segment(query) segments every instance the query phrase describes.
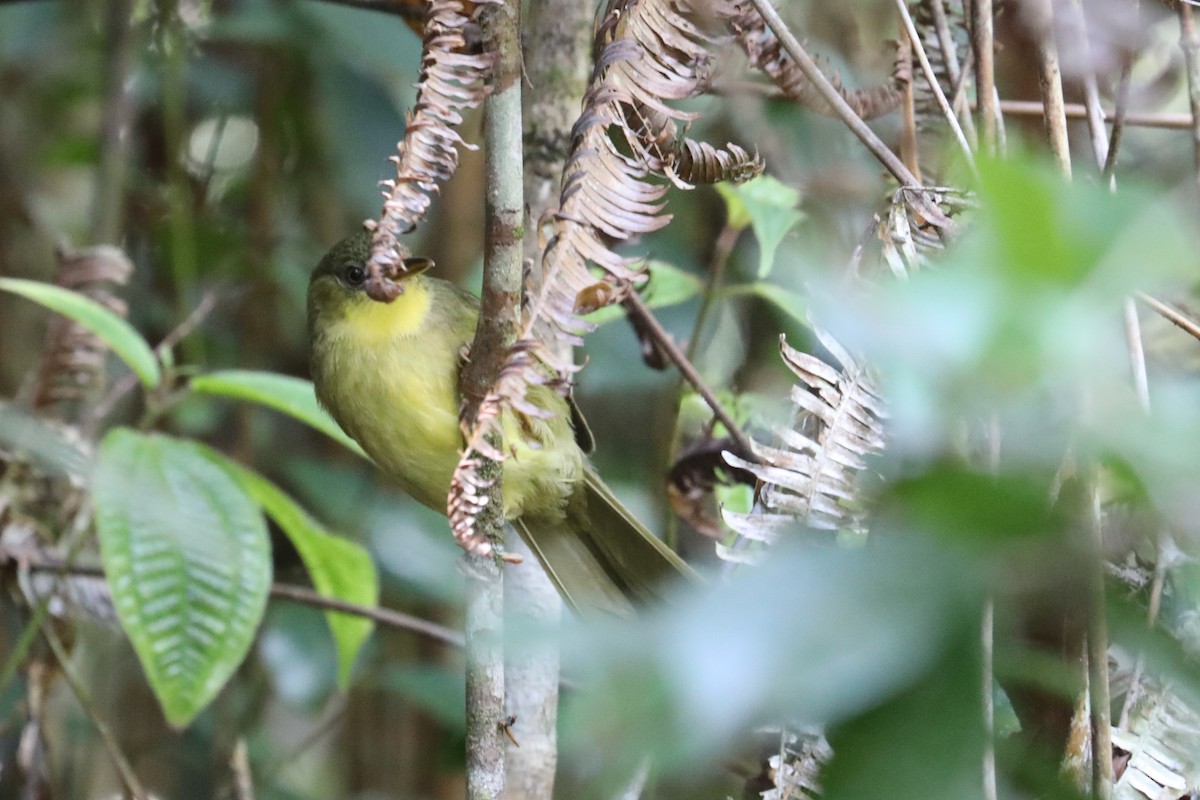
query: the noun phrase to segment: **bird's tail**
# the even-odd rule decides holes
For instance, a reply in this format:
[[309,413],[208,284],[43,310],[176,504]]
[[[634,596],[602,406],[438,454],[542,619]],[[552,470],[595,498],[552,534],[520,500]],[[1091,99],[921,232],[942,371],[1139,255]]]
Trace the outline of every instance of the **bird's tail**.
[[579,494],[570,501],[565,519],[518,519],[513,524],[541,563],[565,602],[583,616],[602,613],[630,616],[639,608],[669,599],[668,585],[680,578],[696,582],[701,579],[688,565],[640,523],[618,500],[589,467]]

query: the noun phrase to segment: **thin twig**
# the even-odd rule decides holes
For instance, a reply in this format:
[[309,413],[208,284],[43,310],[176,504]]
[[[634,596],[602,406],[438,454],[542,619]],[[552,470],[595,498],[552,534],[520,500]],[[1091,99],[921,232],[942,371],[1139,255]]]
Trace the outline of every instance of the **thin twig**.
[[1087,126],[1096,166],[1102,171],[1107,160],[1108,148],[1108,140],[1104,126],[1104,116],[1100,102],[1100,95],[1092,60],[1090,44],[1081,0],[1068,0],[1070,36],[1076,38],[1080,54]]
[[91,213],[89,241],[92,245],[119,242],[124,208],[125,178],[128,168],[130,137],[129,130],[133,114],[133,94],[129,79],[133,64],[134,43],[133,0],[109,0],[106,10],[105,27],[105,54],[104,99],[102,103],[98,169]]
[[253,778],[249,761],[247,742],[244,736],[239,736],[230,759],[230,767],[233,775],[236,800],[254,800]]
[[379,12],[398,17],[407,21],[422,21],[426,18],[425,3],[410,2],[405,3],[394,0],[322,0],[328,3]]
[[894,0],[912,45],[913,50],[919,61],[927,81],[962,150],[973,175],[978,178],[973,152],[964,132],[941,87],[927,55],[910,13],[907,0]]
[[1200,339],[1200,323],[1193,317],[1143,292],[1138,292],[1136,296],[1166,319],[1195,338]]
[[[929,0],[929,6],[933,19],[934,28],[946,71],[952,87],[958,88],[963,77],[963,69],[959,62],[957,49],[945,10],[943,0]],[[971,114],[967,106],[959,101],[964,97],[956,92],[953,107],[973,148],[977,146],[977,135]]]
[[694,361],[704,327],[724,279],[724,275],[731,255],[743,229],[733,227],[727,222],[716,238],[707,271],[706,285],[701,296],[701,303],[693,325],[692,334],[689,338],[685,356],[690,361]]
[[661,325],[637,292],[630,292],[627,301],[628,308],[639,316],[662,350],[680,371],[686,381],[693,386],[709,406],[713,413],[725,426],[742,451],[747,454],[753,453],[750,441],[707,385],[683,352]]
[[[1102,173],[1103,180],[1111,185],[1114,177],[1118,151],[1122,140],[1127,119],[1132,70],[1136,55],[1135,50],[1129,49],[1122,56],[1120,75],[1116,94],[1112,126],[1108,142],[1105,161]],[[1137,29],[1140,16],[1140,0],[1132,0],[1132,26]]]
[[[166,335],[154,351],[159,354],[172,349],[181,341],[199,327],[218,305],[219,290],[211,289],[206,291],[197,305],[182,322]],[[93,408],[84,426],[84,433],[93,433],[99,424],[123,397],[139,385],[139,378],[130,371],[116,381],[106,396],[101,399]]]
[[[920,165],[915,106],[915,86],[913,77],[913,48],[911,35],[902,29],[897,59],[903,57],[905,63],[903,68],[910,79],[904,82],[901,93],[901,101],[902,121],[899,148],[899,155],[902,161],[918,179],[922,179]],[[905,0],[898,0],[903,4]]]
[[985,800],[998,800],[996,768],[995,715],[994,675],[994,599],[990,595],[986,600],[982,617],[981,632],[982,661],[981,668],[981,689],[985,735],[985,744],[983,756],[983,787]]
[[[784,22],[769,0],[752,0],[755,7],[788,54],[837,115],[902,185],[919,189],[924,187],[898,157],[866,124],[850,106],[816,64]],[[953,228],[953,222],[932,202],[922,194],[918,194],[918,209],[930,222],[947,231]]]
[[[1167,129],[1190,129],[1192,124],[1191,113],[1163,112],[1127,112],[1124,122],[1127,126],[1145,127]],[[1040,101],[1017,100],[1001,100],[1001,108],[1005,113],[1020,116],[1043,116],[1043,105]],[[1081,104],[1072,103],[1064,105],[1064,111],[1068,119],[1086,119],[1086,108]],[[1112,123],[1115,118],[1115,111],[1111,113],[1105,112],[1105,121]]]
[[976,90],[981,116],[981,129],[984,152],[994,156],[998,152],[1000,115],[996,91],[994,69],[994,25],[992,0],[973,0],[972,7],[971,43],[974,55]]
[[1125,334],[1133,381],[1142,410],[1149,415],[1151,409],[1146,361],[1137,309],[1134,298],[1130,297],[1125,300],[1124,311]]
[[319,609],[344,613],[368,619],[387,627],[414,632],[456,647],[462,647],[464,642],[462,633],[427,620],[387,608],[366,606],[322,595],[306,587],[288,584],[274,583],[268,592],[272,598],[288,600]]
[[1192,6],[1186,2],[1179,2],[1177,11],[1180,25],[1180,46],[1184,55],[1188,89],[1188,94],[1192,120],[1191,126],[1193,145],[1196,180],[1200,184],[1200,40],[1195,27]]
[[1109,642],[1106,617],[1105,576],[1101,517],[1102,513],[1098,475],[1093,473],[1091,480],[1089,509],[1090,525],[1094,550],[1091,569],[1091,592],[1087,636],[1088,664],[1088,690],[1090,694],[1090,715],[1092,762],[1092,796],[1097,800],[1111,800],[1113,791],[1113,773],[1111,707],[1108,659]]
[[64,678],[92,723],[106,748],[124,787],[134,800],[148,800],[149,796],[120,748],[116,738],[107,724],[100,716],[86,688],[79,678],[70,662],[66,649],[50,624],[43,622],[39,625],[43,636],[57,659]]
[[[1145,356],[1137,308],[1134,298],[1130,297],[1125,300],[1125,332],[1134,385],[1143,411],[1147,414],[1152,413]],[[1118,719],[1117,728],[1127,729],[1131,712],[1138,699],[1145,665],[1145,653],[1139,651]],[[1164,533],[1160,532],[1155,567],[1147,616],[1148,627],[1153,627],[1158,615],[1166,569],[1166,561],[1161,551],[1161,543]]]
[[[414,632],[456,647],[463,647],[463,634],[446,627],[408,614],[386,608],[366,606],[322,595],[309,588],[292,584],[274,583],[268,592],[272,598],[289,601],[327,611],[338,612],[367,619],[386,627]],[[0,565],[7,560],[23,565],[32,571],[95,577],[105,577],[103,570],[97,566],[70,564],[66,559],[38,551],[7,549],[0,546]]]

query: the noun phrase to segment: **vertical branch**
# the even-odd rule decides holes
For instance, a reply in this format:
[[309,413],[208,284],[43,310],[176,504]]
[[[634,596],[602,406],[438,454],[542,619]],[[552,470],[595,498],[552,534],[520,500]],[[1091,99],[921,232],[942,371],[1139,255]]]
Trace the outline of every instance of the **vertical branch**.
[[[1115,106],[1112,118],[1112,127],[1106,153],[1106,158],[1102,172],[1103,180],[1111,185],[1114,177],[1117,158],[1125,127],[1131,83],[1131,76],[1135,55],[1132,49],[1123,53],[1119,82],[1115,97]],[[1135,29],[1140,18],[1140,0],[1133,0],[1131,13]]]
[[[522,540],[510,528],[507,548],[525,558],[523,566],[509,570],[505,578],[505,602],[508,630],[531,630],[538,640],[507,649],[505,671],[506,714],[514,718],[520,746],[506,741],[506,800],[548,800],[552,797],[557,763],[557,721],[560,675],[560,655],[555,637],[562,617],[562,598]],[[579,111],[590,72],[593,14],[592,6],[572,0],[545,0],[530,5],[530,15],[524,26],[524,68],[531,90],[523,95],[524,197],[528,212],[526,231],[536,231],[543,217],[554,209],[570,142],[570,131]],[[524,241],[525,262],[531,265],[528,281],[535,289],[541,284],[540,236],[527,234]]]
[[127,171],[129,134],[133,103],[127,84],[133,60],[133,27],[131,21],[134,3],[130,0],[109,0],[106,11],[105,28],[106,54],[99,151],[99,164],[90,223],[90,244],[117,243],[120,236],[124,206],[125,176]]
[[981,129],[984,152],[994,156],[998,151],[1000,116],[998,97],[995,86],[994,63],[994,29],[992,0],[972,0],[972,12],[971,39],[975,62],[976,96],[981,115]]
[[[482,17],[486,48],[497,55],[493,75],[493,91],[485,102],[485,167],[486,199],[485,258],[480,317],[471,349],[471,358],[462,371],[460,387],[468,403],[466,419],[473,420],[483,395],[495,379],[505,351],[515,338],[521,286],[523,219],[520,66],[518,0],[486,6]],[[500,724],[504,717],[503,586],[499,564],[491,555],[480,556],[465,554],[469,572],[466,617],[467,679],[466,694],[468,800],[497,800],[504,791],[504,745]],[[495,545],[501,542],[504,522],[499,463],[488,461],[478,473],[489,482],[487,505],[476,519],[477,530]]]
[[972,147],[977,146],[977,135],[969,108],[966,104],[959,101],[966,96],[958,91],[963,77],[956,47],[942,0],[928,0],[939,48],[951,87],[955,90],[952,105],[959,116],[960,122]]
[[[921,179],[918,154],[918,148],[915,115],[914,90],[914,82],[910,80],[903,85],[901,102],[902,122],[899,150],[901,159],[917,178]],[[902,16],[899,40],[902,56],[907,62],[907,72],[912,75],[913,47],[913,35],[909,29],[904,26]],[[907,12],[906,0],[897,0],[898,5],[903,8],[902,14]]]
[[1195,28],[1192,6],[1185,0],[1180,0],[1177,5],[1180,24],[1180,44],[1185,60],[1189,101],[1192,118],[1192,133],[1196,181],[1200,184],[1200,41]]
[[982,761],[983,771],[983,787],[985,800],[998,800],[996,764],[994,672],[994,597],[988,596],[981,619],[981,646],[982,650],[981,679],[981,693],[983,704],[985,743]]
[[1102,170],[1107,160],[1108,144],[1098,86],[1093,65],[1085,18],[1081,0],[1068,0],[1067,5],[1069,12],[1069,36],[1078,39],[1081,56],[1082,81],[1084,93],[1087,126],[1096,164]]
[[1060,170],[1068,179],[1071,175],[1071,163],[1060,67],[1053,22],[1053,13],[1050,0],[1036,0],[1031,7],[1038,17],[1035,23],[1038,39],[1039,81],[1043,103],[1045,128],[1053,156]]
[[[918,59],[926,79],[963,152],[967,163],[974,173],[975,167],[974,156],[965,134],[940,85],[927,55],[908,8],[907,0],[896,0],[902,23],[912,45],[912,52]],[[908,97],[911,97],[911,82],[910,80]]]
[[[174,286],[177,318],[185,318],[189,312],[188,291],[197,284],[197,254],[188,179],[183,159],[186,122],[186,64],[187,30],[181,17],[178,0],[159,0],[159,12],[163,20],[160,49],[163,60],[162,91],[163,130],[165,149],[165,170],[168,177],[168,255]],[[182,343],[186,359],[195,362],[203,361],[203,339],[192,337]]]
[[1089,693],[1092,761],[1091,787],[1094,800],[1111,800],[1113,792],[1112,730],[1110,704],[1110,688],[1108,666],[1108,640],[1104,581],[1105,573],[1098,476],[1094,472],[1090,479],[1088,511],[1094,550],[1092,560],[1090,581],[1091,585],[1087,636],[1088,686]]

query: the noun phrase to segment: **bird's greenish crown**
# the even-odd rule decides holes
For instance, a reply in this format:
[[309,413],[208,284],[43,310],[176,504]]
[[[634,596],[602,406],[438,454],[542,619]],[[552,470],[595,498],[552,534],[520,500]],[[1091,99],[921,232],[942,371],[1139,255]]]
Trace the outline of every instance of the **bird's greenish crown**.
[[[371,253],[371,232],[360,230],[335,244],[319,262],[311,274],[308,295],[308,321],[311,334],[319,317],[341,317],[364,303],[374,303],[366,291],[367,282],[370,277],[368,265]],[[430,259],[412,257],[407,249],[400,245],[400,259],[405,271],[394,277],[402,295],[405,283],[434,265]]]

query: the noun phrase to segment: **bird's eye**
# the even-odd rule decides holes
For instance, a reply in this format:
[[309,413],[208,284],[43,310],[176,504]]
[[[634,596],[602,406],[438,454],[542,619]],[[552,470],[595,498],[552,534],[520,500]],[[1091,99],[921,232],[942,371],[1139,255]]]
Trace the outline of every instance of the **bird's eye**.
[[365,280],[367,276],[366,270],[363,266],[356,264],[350,264],[344,267],[343,276],[345,281],[349,286],[356,287],[361,285]]

